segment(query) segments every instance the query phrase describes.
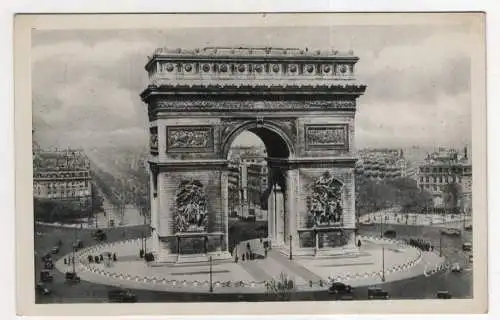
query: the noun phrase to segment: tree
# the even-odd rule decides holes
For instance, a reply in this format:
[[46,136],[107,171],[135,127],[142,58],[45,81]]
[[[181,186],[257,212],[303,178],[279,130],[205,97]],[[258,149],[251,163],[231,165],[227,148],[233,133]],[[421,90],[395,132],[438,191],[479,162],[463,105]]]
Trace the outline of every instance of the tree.
[[446,212],[455,212],[459,206],[458,204],[460,195],[461,192],[460,187],[457,183],[449,183],[445,185],[444,185],[442,189],[444,207]]

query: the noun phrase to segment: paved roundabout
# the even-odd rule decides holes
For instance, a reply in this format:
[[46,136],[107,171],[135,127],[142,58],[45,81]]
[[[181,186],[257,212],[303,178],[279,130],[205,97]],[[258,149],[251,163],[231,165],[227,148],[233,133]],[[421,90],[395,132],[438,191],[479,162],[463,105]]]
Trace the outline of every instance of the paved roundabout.
[[[386,282],[397,281],[424,275],[430,275],[445,268],[444,259],[433,252],[423,252],[400,241],[371,237],[360,237],[362,243],[360,256],[354,257],[339,257],[295,258],[291,261],[276,250],[269,251],[268,258],[237,262],[229,261],[212,264],[212,285],[215,293],[261,293],[266,291],[266,283],[273,278],[278,278],[283,271],[294,281],[296,290],[300,291],[323,290],[325,285],[332,280],[344,282],[356,287],[361,287],[380,284],[383,276]],[[78,251],[75,255],[76,271],[83,280],[91,282],[134,289],[171,292],[208,292],[210,285],[208,264],[166,265],[149,264],[138,256],[141,245],[141,239],[131,239],[122,241],[109,243],[88,247]],[[254,252],[264,255],[259,239],[254,239],[240,244],[238,251],[243,253],[249,242]],[[56,263],[56,268],[62,272],[71,271],[72,265],[64,264],[64,259],[71,259],[72,253],[60,258]],[[100,263],[89,262],[88,255],[99,256],[104,255],[104,261]],[[107,258],[108,252],[117,254],[117,262]]]

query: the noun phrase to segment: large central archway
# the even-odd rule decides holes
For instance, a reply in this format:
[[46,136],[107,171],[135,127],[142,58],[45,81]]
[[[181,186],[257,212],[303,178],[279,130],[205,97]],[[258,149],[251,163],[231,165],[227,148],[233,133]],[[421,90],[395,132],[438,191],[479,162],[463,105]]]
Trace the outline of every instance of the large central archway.
[[[311,51],[294,49],[246,48],[207,48],[194,51],[157,49],[146,66],[150,79],[150,86],[140,95],[147,104],[150,123],[151,219],[156,260],[180,262],[212,258],[228,259],[228,152],[233,141],[244,130],[250,131],[262,139],[268,152],[269,182],[276,192],[272,191],[269,236],[275,246],[285,246],[290,239],[296,255],[336,253],[354,250],[354,168],[356,160],[353,153],[356,100],[365,91],[365,87],[354,79],[354,66],[358,58],[349,53]],[[283,219],[275,219],[282,213]]]

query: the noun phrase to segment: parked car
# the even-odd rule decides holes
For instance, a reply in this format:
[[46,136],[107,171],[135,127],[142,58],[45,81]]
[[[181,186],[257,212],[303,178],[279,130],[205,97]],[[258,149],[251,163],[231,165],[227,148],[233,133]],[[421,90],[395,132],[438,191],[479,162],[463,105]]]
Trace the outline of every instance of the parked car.
[[133,291],[125,289],[116,289],[108,291],[108,300],[111,302],[116,302],[123,303],[127,302],[130,303],[137,302],[137,297]]
[[58,254],[60,250],[59,246],[55,246],[51,249],[51,253],[54,254]]
[[52,274],[51,270],[50,270],[45,269],[40,271],[40,278],[41,282],[52,282],[54,278]]
[[461,235],[461,231],[459,229],[453,228],[452,228],[441,229],[441,233],[450,236],[459,236]]
[[381,299],[385,300],[389,299],[389,295],[388,292],[383,290],[379,287],[372,287],[368,288],[368,299],[373,300],[377,299]]
[[50,295],[51,293],[51,291],[47,288],[43,282],[38,282],[35,287],[36,292],[43,295]]
[[52,261],[53,260],[46,260],[44,263],[44,268],[48,270],[52,270],[54,269],[54,265]]
[[42,261],[44,262],[50,260],[50,261],[52,260],[51,253],[52,252],[48,252],[42,256]]
[[80,277],[75,273],[77,272],[66,272],[65,275],[65,281],[68,283],[79,283],[81,281]]
[[93,238],[98,241],[105,241],[107,239],[107,235],[106,234],[103,230],[99,229],[92,233]]
[[472,243],[468,242],[465,242],[462,247],[463,251],[472,251]]
[[457,273],[462,272],[462,268],[459,263],[454,263],[451,267],[451,271]]
[[444,291],[444,290],[442,291],[438,291],[436,295],[438,299],[451,299],[452,297],[452,296],[448,291]]
[[396,236],[396,231],[394,230],[388,230],[384,232],[384,237],[389,238],[395,238]]
[[351,293],[352,291],[352,287],[343,283],[339,282],[335,282],[331,284],[328,290],[329,293],[332,294],[336,294]]
[[465,227],[465,230],[468,231],[472,231],[473,228],[472,225],[469,225]]
[[83,247],[83,241],[79,240],[76,240],[73,244],[73,248],[76,249],[82,249]]

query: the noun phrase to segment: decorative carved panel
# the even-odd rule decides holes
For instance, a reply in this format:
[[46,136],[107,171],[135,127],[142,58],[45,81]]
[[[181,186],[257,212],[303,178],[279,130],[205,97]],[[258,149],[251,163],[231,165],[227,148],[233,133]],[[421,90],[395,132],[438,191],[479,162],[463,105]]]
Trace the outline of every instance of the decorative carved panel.
[[150,130],[150,152],[153,153],[158,153],[158,128],[156,127],[151,127]]
[[342,224],[343,218],[342,196],[343,186],[341,182],[334,178],[332,174],[328,171],[326,171],[315,181],[309,186],[310,193],[307,197],[307,206],[310,222],[310,227],[338,226]]
[[189,180],[183,180],[179,185],[175,200],[174,223],[175,232],[179,232],[183,233],[188,232],[206,232],[208,225],[208,213],[207,198],[205,194],[203,184],[198,180],[191,179]]
[[180,99],[175,101],[163,99],[156,101],[156,107],[168,109],[174,111],[210,111],[233,110],[292,110],[321,110],[344,109],[356,109],[356,102],[353,100],[321,100],[301,101],[297,100],[279,101],[275,101],[227,100],[216,101],[204,99]]
[[333,149],[348,150],[349,146],[348,128],[348,124],[331,124],[327,125],[306,125],[305,132],[306,150],[329,150]]
[[167,152],[214,152],[214,132],[213,127],[209,126],[169,126],[167,129]]

